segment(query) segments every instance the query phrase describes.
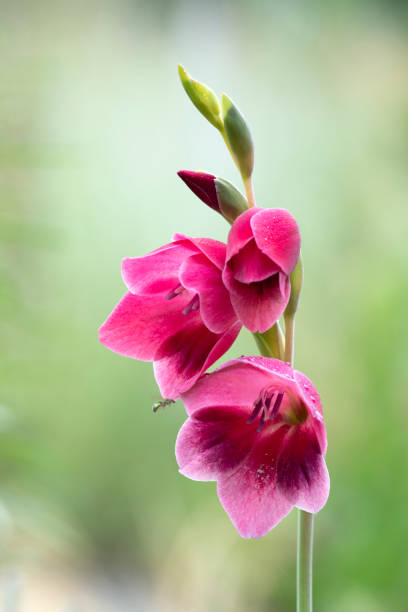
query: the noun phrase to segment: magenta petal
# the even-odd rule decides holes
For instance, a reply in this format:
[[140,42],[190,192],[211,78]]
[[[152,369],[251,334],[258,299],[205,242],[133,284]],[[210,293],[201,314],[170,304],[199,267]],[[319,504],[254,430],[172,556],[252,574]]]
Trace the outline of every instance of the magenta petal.
[[278,458],[276,479],[277,487],[289,502],[307,512],[316,513],[325,505],[329,493],[330,483],[327,468],[314,432],[303,426],[297,426],[292,429],[283,442],[281,451]]
[[173,239],[176,240],[183,240],[194,246],[196,250],[200,251],[216,266],[221,270],[223,269],[225,263],[226,253],[226,245],[219,241],[206,238],[197,238],[187,237],[181,234],[175,233]]
[[175,398],[192,387],[202,373],[206,371],[210,366],[230,348],[241,328],[240,324],[236,323],[223,334],[215,334],[204,326],[198,312],[185,316],[191,318],[188,323],[165,341],[155,354],[154,361],[154,370],[156,379],[163,397]]
[[184,240],[171,243],[145,256],[132,258],[125,258],[122,263],[122,277],[129,290],[133,293],[143,294],[148,295],[162,293],[168,293],[178,282],[178,270],[182,262],[191,254],[196,252],[195,246]]
[[198,293],[200,300],[200,313],[205,325],[212,331],[216,333],[221,333],[236,322],[236,316],[232,307],[229,295],[222,281],[220,270],[210,263],[204,255],[199,254],[188,257],[180,268],[179,279],[184,287],[194,293]]
[[255,283],[248,284],[240,283],[233,278],[233,274],[228,265],[224,269],[223,276],[223,280],[230,293],[231,302],[236,313],[243,325],[253,332],[258,331],[262,333],[271,327],[277,321],[284,311],[289,299],[290,293],[290,282],[288,278],[282,274],[275,274],[266,280]]
[[307,406],[309,413],[312,418],[310,427],[312,427],[319,442],[320,447],[320,451],[323,455],[326,453],[327,445],[327,439],[320,397],[319,394],[311,381],[302,373],[298,371],[294,371],[294,376],[297,383],[300,395]]
[[181,311],[189,299],[179,295],[175,300],[166,301],[161,295],[148,297],[135,295],[129,292],[121,300],[99,330],[99,340],[109,349],[122,355],[141,360],[153,360],[157,351],[161,346],[166,337],[170,336],[186,325],[187,320]]
[[242,407],[220,406],[197,411],[186,421],[179,433],[176,444],[176,457],[182,474],[192,479],[205,481],[217,479],[221,475],[230,473],[239,466],[246,457],[251,449],[256,433],[255,429],[247,427],[248,407]]
[[276,272],[280,272],[280,268],[269,259],[258,247],[254,239],[252,239],[234,256],[230,259],[228,265],[235,279],[243,283],[250,283],[264,280]]
[[292,215],[286,209],[261,209],[259,213],[252,217],[250,221],[254,236],[259,249],[281,268],[285,274],[290,275],[298,260],[300,251],[300,235],[298,226]]
[[229,260],[235,255],[254,237],[251,225],[251,219],[259,213],[262,209],[256,207],[252,207],[240,215],[234,222],[228,235],[227,254],[227,260]]
[[188,414],[192,414],[197,410],[211,406],[217,406],[221,403],[226,406],[246,405],[250,407],[257,398],[261,389],[270,384],[271,380],[269,371],[264,368],[258,368],[256,364],[252,364],[243,359],[235,359],[221,366],[209,375],[198,380],[194,387],[183,394],[182,398]]
[[290,512],[293,504],[282,495],[275,485],[275,469],[277,451],[287,428],[283,427],[272,435],[261,437],[248,458],[232,475],[219,478],[217,490],[221,503],[241,536],[247,538],[253,538],[262,537]]

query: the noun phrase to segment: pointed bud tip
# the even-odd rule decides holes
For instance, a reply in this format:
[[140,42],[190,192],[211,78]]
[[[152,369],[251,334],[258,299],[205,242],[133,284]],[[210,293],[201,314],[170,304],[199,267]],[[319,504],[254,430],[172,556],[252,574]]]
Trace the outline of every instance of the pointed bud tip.
[[222,129],[221,108],[216,94],[206,85],[192,78],[182,65],[179,63],[178,68],[179,75],[183,86],[190,99],[196,107],[207,120],[218,129]]
[[220,213],[220,211],[215,184],[215,176],[211,174],[203,172],[196,172],[184,170],[179,170],[177,174],[193,192],[194,194],[210,207]]

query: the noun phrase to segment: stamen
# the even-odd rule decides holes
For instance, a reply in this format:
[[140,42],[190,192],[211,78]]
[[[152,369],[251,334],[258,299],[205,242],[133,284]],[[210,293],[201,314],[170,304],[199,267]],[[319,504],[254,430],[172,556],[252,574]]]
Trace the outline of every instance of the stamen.
[[184,289],[184,287],[180,284],[176,286],[166,295],[166,299],[169,300],[170,300],[176,297],[182,293],[183,293]]
[[265,409],[268,414],[271,404],[272,400],[274,397],[275,393],[272,393],[269,397],[268,395],[264,401]]
[[261,415],[261,416],[257,429],[258,434],[260,432],[261,432],[265,423],[265,411],[263,411]]
[[283,399],[284,393],[279,393],[276,399],[271,413],[269,417],[269,420],[273,420],[277,414],[281,405]]
[[260,412],[263,407],[263,401],[260,397],[255,403],[254,405],[254,409],[249,418],[246,422],[246,424],[250,424],[254,422],[258,416]]
[[182,314],[186,315],[190,313],[199,309],[199,296],[200,295],[196,294],[183,310]]

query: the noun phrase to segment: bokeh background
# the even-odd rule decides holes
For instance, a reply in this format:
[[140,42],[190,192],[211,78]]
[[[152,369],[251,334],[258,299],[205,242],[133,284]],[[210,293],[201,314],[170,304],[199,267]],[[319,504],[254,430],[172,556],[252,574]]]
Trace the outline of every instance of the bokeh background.
[[[256,146],[255,189],[259,205],[286,207],[296,216],[302,231],[305,283],[297,322],[296,365],[314,381],[322,396],[329,437],[328,463],[333,484],[329,502],[316,519],[315,566],[316,612],[397,612],[407,610],[408,540],[407,416],[408,206],[408,15],[405,2],[280,2],[87,0],[26,2],[1,2],[0,85],[0,610],[8,612],[124,612],[293,611],[297,516],[294,512],[262,540],[240,540],[217,500],[214,483],[196,483],[178,475],[173,443],[186,415],[180,402],[153,416],[151,406],[159,397],[150,365],[120,357],[98,344],[97,330],[125,290],[120,275],[121,257],[141,255],[169,241],[174,231],[226,240],[228,225],[193,196],[175,174],[180,168],[207,170],[239,184],[239,178],[218,133],[199,115],[182,90],[176,71],[178,62],[220,94],[224,90],[236,101],[250,122]],[[244,332],[225,358],[257,351],[249,333]]]

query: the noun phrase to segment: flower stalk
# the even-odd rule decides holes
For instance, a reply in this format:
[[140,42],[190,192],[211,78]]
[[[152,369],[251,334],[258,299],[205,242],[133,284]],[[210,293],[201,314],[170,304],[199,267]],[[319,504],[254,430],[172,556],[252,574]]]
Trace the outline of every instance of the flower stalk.
[[312,612],[313,607],[312,600],[312,572],[313,550],[313,538],[314,516],[313,514],[298,509],[298,532],[297,555],[297,612]]

